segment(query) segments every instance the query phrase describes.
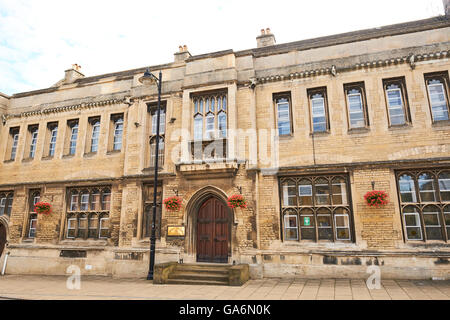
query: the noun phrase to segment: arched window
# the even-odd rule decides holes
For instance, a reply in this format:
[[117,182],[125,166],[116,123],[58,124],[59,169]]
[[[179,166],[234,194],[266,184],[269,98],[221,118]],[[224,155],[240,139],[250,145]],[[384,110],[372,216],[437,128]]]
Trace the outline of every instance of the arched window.
[[446,202],[450,202],[450,172],[448,171],[446,172],[442,172],[439,176],[439,187],[441,199],[441,201]]
[[336,239],[339,240],[349,240],[351,239],[350,232],[350,217],[347,209],[343,208],[337,208],[335,211],[334,215],[335,221]]
[[340,177],[332,179],[332,197],[333,205],[346,205],[348,204],[347,199],[348,199],[347,195],[347,191],[346,182],[344,178]]
[[299,202],[300,201],[299,205],[302,206],[312,206],[313,204],[313,196],[312,183],[310,180],[306,179],[301,179],[298,185]]
[[88,234],[88,218],[86,214],[80,214],[78,220],[78,228],[77,237],[79,238],[83,238],[83,239],[87,238]]
[[92,211],[97,211],[101,210],[101,194],[99,190],[94,188],[91,194],[90,209]]
[[225,112],[220,110],[218,118],[218,123],[220,138],[227,138],[227,116]]
[[199,141],[197,140],[202,140],[203,136],[203,116],[200,114],[199,114],[195,116],[194,121],[194,140]]
[[89,209],[89,192],[88,190],[84,190],[81,192],[80,203],[80,211],[88,211]]
[[36,234],[37,224],[37,215],[35,210],[35,206],[39,201],[40,203],[40,191],[35,190],[31,190],[30,192],[29,203],[29,210],[28,225],[26,237],[30,238],[35,238]]
[[5,215],[10,216],[12,210],[13,198],[13,193],[11,192],[0,192],[0,216]]
[[442,121],[449,120],[449,109],[448,94],[447,90],[448,86],[448,72],[446,75],[442,74],[434,75],[426,75],[426,80],[428,91],[429,100],[433,121]]
[[78,206],[79,198],[79,194],[77,190],[72,190],[71,194],[70,211],[78,211],[78,210],[79,204]]
[[304,240],[308,240],[313,241],[316,239],[316,235],[315,216],[313,210],[309,208],[304,208],[306,209],[301,209],[300,214],[301,239]]
[[214,113],[208,113],[206,117],[206,126],[205,137],[207,140],[211,140],[215,138],[215,117]]
[[329,181],[324,178],[320,178],[315,181],[315,194],[316,192],[315,203],[317,205],[330,205],[330,192]]
[[111,196],[111,192],[110,189],[106,188],[108,189],[104,189],[102,195],[102,210],[105,211],[109,211],[110,209]]
[[434,178],[430,173],[424,173],[419,175],[418,179],[418,183],[421,200],[423,202],[432,202],[436,201],[435,189]]
[[71,127],[70,145],[69,148],[69,155],[73,155],[76,153],[76,149],[78,136],[78,122],[74,122]]
[[31,138],[30,149],[29,158],[32,159],[34,158],[36,149],[38,134],[38,128],[36,127],[32,129],[31,134]]
[[403,209],[403,213],[404,223],[406,230],[406,236],[408,240],[421,240],[423,239],[422,235],[422,231],[420,219],[420,215],[417,207],[413,206],[408,206]]
[[193,129],[194,141],[209,140],[226,138],[227,134],[227,96],[220,94],[215,94],[211,95],[207,95],[193,98],[194,109],[193,120]]
[[417,202],[417,198],[415,188],[414,180],[412,176],[410,175],[405,174],[401,176],[400,175],[399,181],[400,197],[402,202],[405,203],[415,203]]
[[93,213],[89,215],[89,232],[88,237],[91,238],[95,239],[98,238],[99,234],[99,215],[95,213]]
[[296,184],[294,180],[288,180],[282,184],[283,204],[285,206],[297,206],[297,201]]
[[95,120],[92,125],[92,129],[91,146],[91,152],[96,152],[98,151],[98,147],[100,131],[100,122],[99,120]]
[[295,241],[299,240],[298,233],[298,217],[296,211],[292,209],[288,209],[285,213],[284,217],[285,233],[285,239],[288,241]]
[[333,231],[332,218],[331,211],[327,208],[321,208],[317,210],[317,216],[318,236],[319,240],[333,240]]

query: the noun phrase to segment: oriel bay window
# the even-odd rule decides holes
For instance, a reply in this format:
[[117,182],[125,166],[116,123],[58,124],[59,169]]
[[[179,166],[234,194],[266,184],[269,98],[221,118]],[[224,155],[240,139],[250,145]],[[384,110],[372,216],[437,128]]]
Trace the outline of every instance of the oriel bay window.
[[273,95],[274,101],[276,108],[277,120],[277,124],[278,132],[279,136],[288,135],[292,134],[292,124],[291,97],[290,93],[282,93]]
[[227,135],[227,94],[224,92],[215,93],[198,95],[193,96],[193,103],[194,107],[193,118],[193,135],[195,141],[209,140],[222,139],[226,139]]
[[450,110],[449,101],[449,83],[448,72],[441,72],[439,73],[425,74],[425,80],[427,88],[428,94],[428,98],[433,122],[449,120],[449,114]]
[[11,191],[0,191],[0,216],[5,215],[9,216],[11,215],[13,200],[13,192]]
[[369,126],[368,116],[367,111],[367,99],[366,101],[364,82],[349,84],[344,85],[344,91],[345,91],[348,114],[349,129],[353,129],[364,128]]
[[109,220],[110,213],[111,193],[110,187],[88,187],[67,190],[70,198],[67,215],[67,225],[66,238],[71,239],[106,239],[110,237]]
[[396,78],[383,80],[383,85],[384,89],[388,115],[389,125],[394,126],[404,125],[410,122],[410,118],[408,101],[405,80],[402,76],[401,78]]
[[418,170],[397,172],[397,176],[400,204],[405,237],[406,241],[428,241],[432,240],[445,241],[449,241],[450,231],[450,169]]
[[305,241],[316,242],[321,241],[338,242],[336,241],[348,242],[353,241],[352,227],[353,223],[352,213],[350,203],[350,193],[348,179],[347,175],[335,175],[333,176],[320,176],[286,177],[280,179],[281,194],[282,220],[284,232],[284,240],[289,241]]
[[325,87],[322,88],[308,89],[309,105],[310,103],[312,133],[328,132],[330,128],[329,123],[328,106],[327,95],[327,91]]

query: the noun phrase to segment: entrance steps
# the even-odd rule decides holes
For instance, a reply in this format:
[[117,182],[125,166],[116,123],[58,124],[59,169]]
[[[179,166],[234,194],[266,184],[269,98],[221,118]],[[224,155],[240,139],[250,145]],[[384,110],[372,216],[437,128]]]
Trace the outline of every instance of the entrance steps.
[[249,278],[249,265],[227,265],[205,264],[188,264],[168,263],[155,266],[154,283],[159,284],[207,285],[230,286],[242,286]]

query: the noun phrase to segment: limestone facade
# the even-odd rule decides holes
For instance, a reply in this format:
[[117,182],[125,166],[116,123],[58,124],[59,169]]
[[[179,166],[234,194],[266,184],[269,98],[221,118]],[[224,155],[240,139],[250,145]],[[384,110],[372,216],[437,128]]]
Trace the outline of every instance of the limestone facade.
[[[247,208],[229,209],[229,263],[249,263],[252,277],[326,277],[367,278],[367,266],[378,265],[384,278],[449,278],[450,203],[446,189],[450,182],[450,148],[449,93],[450,19],[441,17],[285,44],[276,44],[270,29],[258,36],[258,48],[236,52],[231,50],[193,56],[183,46],[175,55],[174,62],[149,68],[151,73],[163,73],[162,95],[164,138],[159,175],[157,263],[180,261],[196,263],[199,249],[197,215],[205,200],[212,196],[226,204],[228,197],[241,193],[247,202]],[[65,274],[69,266],[76,265],[86,274],[140,277],[147,275],[150,243],[148,233],[153,191],[153,147],[157,86],[144,86],[139,81],[146,67],[87,78],[75,64],[55,86],[45,89],[0,97],[0,196],[8,207],[8,193],[13,195],[9,213],[5,207],[0,222],[6,227],[8,245],[2,253],[2,261],[8,252],[7,274]],[[369,208],[363,196],[373,189],[386,191],[390,202],[382,208]],[[429,94],[432,79],[441,79],[445,103],[437,108]],[[173,195],[182,199],[182,209],[177,212],[168,212],[160,202]],[[49,216],[33,213],[34,199],[51,203],[53,211]],[[415,177],[414,199],[408,202],[403,175]],[[398,125],[394,106],[396,97],[402,101],[403,122]],[[360,118],[349,97],[350,92],[361,98]],[[168,227],[184,227],[185,236],[169,236]],[[207,158],[209,149],[217,153],[214,159]],[[435,197],[430,201],[430,183]],[[200,130],[200,142],[194,137]],[[364,125],[355,125],[354,118]]]

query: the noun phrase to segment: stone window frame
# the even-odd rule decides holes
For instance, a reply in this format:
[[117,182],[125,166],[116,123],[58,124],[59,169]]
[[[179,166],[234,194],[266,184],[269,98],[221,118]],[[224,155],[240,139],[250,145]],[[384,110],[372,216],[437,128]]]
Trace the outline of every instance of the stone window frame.
[[[336,173],[332,174],[327,174],[284,176],[279,178],[279,194],[281,214],[281,227],[282,241],[286,242],[309,243],[355,243],[356,240],[354,226],[354,218],[350,184],[350,180],[348,174],[342,173]],[[317,191],[316,180],[325,179],[328,181],[328,194],[329,204],[316,204]],[[345,182],[346,200],[347,204],[334,204],[333,196],[339,195],[342,197],[343,193],[333,193],[333,182],[337,179],[341,179]],[[285,182],[293,182],[295,189],[295,204],[284,204],[283,187]],[[303,184],[303,186],[310,186],[310,190],[311,204],[307,205],[300,205],[300,200],[299,186],[302,181],[310,181],[308,185]],[[288,229],[296,229],[296,238],[290,240],[286,232],[286,217],[296,216],[297,225],[288,227]],[[319,239],[319,229],[331,229],[332,235],[332,239]],[[331,226],[318,226],[318,218],[324,216],[330,216]],[[302,235],[303,229],[314,229],[313,234],[315,239],[306,239]],[[347,216],[347,227],[337,227],[337,218]],[[348,237],[344,238],[338,235],[338,229],[347,229],[348,233]],[[315,224],[313,226],[304,224],[301,217],[310,217],[310,222]],[[323,211],[327,211],[326,215]]]
[[[385,99],[385,103],[389,128],[394,127],[399,127],[411,125],[412,122],[409,104],[408,94],[406,85],[406,81],[404,76],[400,77],[388,78],[382,80],[383,90]],[[401,124],[392,124],[391,118],[390,107],[387,91],[389,90],[388,87],[392,85],[396,85],[401,92],[401,96],[403,104],[403,113],[405,122]]]
[[[449,78],[448,71],[441,71],[439,72],[425,73],[424,76],[425,84],[427,95],[429,108],[432,121],[433,124],[443,122],[450,122],[450,95],[449,82],[450,84]],[[437,80],[441,81],[443,87],[444,95],[445,100],[446,98],[447,112],[447,119],[439,120],[435,120],[434,116],[430,97],[429,86],[429,80]]]
[[[27,239],[35,239],[36,236],[37,221],[38,221],[37,213],[35,211],[35,204],[40,201],[41,195],[41,190],[39,189],[30,189],[29,191],[28,206],[28,215],[27,222],[25,230],[24,238]],[[35,229],[34,230],[34,234],[32,234],[32,229]],[[36,223],[36,224],[33,228],[33,223]]]
[[[86,139],[85,154],[97,154],[99,150],[100,145],[101,131],[101,116],[94,116],[88,118],[88,125]],[[96,138],[97,143],[96,148],[94,152],[93,145],[95,129],[98,127],[98,135]]]
[[[156,129],[157,121],[157,103],[149,103],[147,109],[150,119],[150,133],[148,143],[149,148],[148,151],[148,169],[154,169],[155,157],[156,135],[157,127]],[[158,153],[158,162],[159,170],[163,170],[163,168],[165,161],[165,155],[166,151],[165,144],[165,138],[167,126],[167,104],[166,100],[161,102],[160,125],[159,150]]]
[[28,157],[24,157],[24,160],[32,160],[35,158],[36,154],[39,136],[39,124],[32,124],[34,125],[29,125],[27,129],[27,141],[25,149],[25,154]]
[[[307,94],[309,106],[310,116],[310,130],[311,134],[319,134],[330,133],[331,128],[330,123],[329,108],[329,104],[327,90],[327,88],[328,87],[325,86],[321,87],[311,88],[307,89]],[[325,130],[323,131],[315,131],[314,128],[314,117],[313,112],[312,97],[317,94],[321,94],[323,99],[324,99],[325,125]]]
[[[348,129],[349,131],[363,129],[368,129],[370,126],[368,111],[368,106],[364,80],[360,82],[348,83],[343,85],[346,104],[347,113]],[[364,125],[359,127],[352,127],[351,123],[350,108],[349,97],[349,93],[353,90],[358,90],[361,98],[362,107],[363,111]]]
[[[151,224],[153,212],[153,183],[147,183],[142,185],[142,197],[143,201],[142,210],[142,214],[139,220],[139,228],[138,226],[140,240],[146,240],[150,239],[151,231]],[[163,184],[161,180],[157,186],[158,193],[157,200],[156,235],[156,239],[160,239],[162,234],[162,228],[161,224],[162,218],[162,211],[163,189]]]
[[[63,157],[71,157],[75,156],[77,149],[78,142],[80,134],[79,125],[79,119],[70,119],[72,120],[67,120],[66,127],[66,132],[64,144],[64,153]],[[73,139],[75,134],[74,131],[76,128],[76,137],[77,138]]]
[[[108,152],[121,152],[123,148],[124,134],[125,126],[125,122],[124,113],[119,113],[115,114],[110,114],[110,126],[108,144]],[[121,129],[118,129],[118,125],[121,125]]]
[[12,162],[16,160],[19,143],[20,135],[20,127],[19,126],[15,127],[10,127],[9,132],[7,144],[7,149],[5,159],[9,159],[6,161],[8,161]]
[[[292,136],[294,132],[293,119],[292,98],[291,93],[289,90],[288,92],[284,92],[274,93],[272,95],[274,107],[275,115],[275,120],[276,118],[275,124],[278,136],[282,137],[287,136]],[[287,102],[278,102],[283,99],[287,100],[288,105],[288,109],[289,115],[288,114],[289,122],[289,132],[287,133],[281,134],[280,132],[279,121],[280,120],[279,113],[279,105]]]
[[0,216],[5,215],[9,217],[11,216],[13,202],[14,200],[14,191],[0,191]]
[[[193,121],[192,132],[192,141],[206,141],[227,140],[228,136],[229,124],[228,107],[229,109],[228,93],[228,89],[221,89],[217,90],[191,93],[191,100],[192,110],[191,112]],[[201,118],[202,128],[201,126],[202,133],[201,140],[196,134],[196,119],[200,119]],[[208,130],[207,118],[214,118],[214,127],[212,130]],[[224,115],[226,118],[226,124],[225,129],[221,128],[220,117]],[[223,134],[224,130],[226,134]]]
[[[45,143],[44,143],[46,150],[45,150],[43,158],[52,158],[55,156],[56,146],[58,135],[59,123],[60,122],[56,121],[55,122],[51,122],[47,123],[46,130],[46,132]],[[53,154],[52,151],[52,147],[53,149]]]
[[[103,186],[76,187],[67,189],[66,227],[64,234],[64,238],[70,240],[105,240],[111,238],[110,221],[110,217],[112,193],[111,186]],[[81,209],[82,201],[82,196],[88,194],[88,199],[86,211]],[[92,201],[95,195],[100,195],[99,202],[94,202]],[[81,222],[85,223],[85,228],[80,228]],[[74,196],[76,196],[76,205],[74,208]],[[101,228],[106,223],[109,228]],[[109,197],[109,201],[105,201],[105,196]],[[95,203],[99,203],[99,207],[95,208]],[[95,228],[91,228],[94,223]]]
[[[443,192],[441,180],[448,180],[447,184],[450,184],[450,168],[426,169],[408,169],[396,171],[396,178],[397,190],[404,241],[408,243],[412,243],[417,242],[422,243],[426,242],[447,243],[450,241],[450,188]],[[442,239],[429,239],[430,237],[427,233],[427,226],[424,215],[429,215],[433,212],[427,212],[428,207],[438,209],[437,213],[439,225],[428,225],[428,228],[436,228],[440,227],[441,231]],[[428,190],[420,188],[419,180],[426,181],[432,181],[432,189]],[[408,175],[412,180],[403,180],[404,185],[409,184],[409,188],[413,187],[413,191],[405,191],[404,187],[402,188],[400,178]],[[405,215],[411,215],[416,217],[415,225],[407,225]],[[429,192],[432,190],[434,201],[426,201],[423,194]],[[416,233],[410,235],[415,236],[419,230],[421,238],[409,238],[408,228],[418,230],[411,230]],[[411,194],[411,201],[404,201],[402,194]],[[426,174],[430,175],[432,179],[418,179]],[[448,175],[448,179],[441,179],[446,172]],[[448,193],[447,198],[443,197],[442,193]]]

